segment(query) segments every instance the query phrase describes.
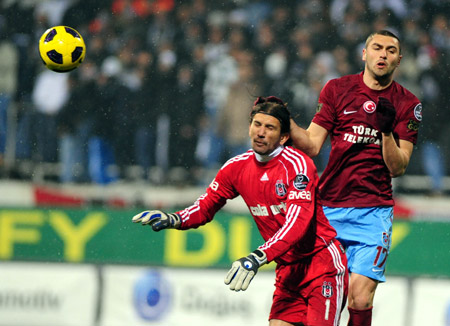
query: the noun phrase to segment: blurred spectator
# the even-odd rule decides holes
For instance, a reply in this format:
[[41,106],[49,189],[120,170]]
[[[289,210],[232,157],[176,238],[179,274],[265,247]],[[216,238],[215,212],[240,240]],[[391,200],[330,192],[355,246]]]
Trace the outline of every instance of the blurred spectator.
[[220,154],[223,148],[223,139],[217,134],[218,126],[218,112],[225,104],[229,91],[230,85],[238,79],[237,65],[236,61],[229,53],[229,47],[226,41],[226,37],[222,28],[218,26],[210,26],[209,39],[204,48],[204,54],[206,62],[206,79],[204,85],[205,115],[200,132],[199,141],[196,151],[197,159],[201,162],[204,167],[215,167],[221,163],[220,158]]
[[61,183],[84,182],[91,181],[88,171],[88,144],[93,132],[93,118],[97,109],[97,102],[91,94],[96,87],[96,82],[97,68],[93,62],[87,60],[79,68],[76,74],[70,75],[69,82],[70,97],[65,105],[58,113],[57,118],[57,122],[59,138],[59,160],[61,164],[60,179]]
[[229,93],[224,106],[220,109],[218,119],[218,133],[224,140],[224,148],[221,159],[224,160],[228,157],[232,157],[247,151],[250,147],[248,133],[249,115],[250,113],[249,108],[253,107],[253,102],[255,98],[261,95],[263,91],[261,79],[256,68],[252,62],[253,52],[241,52],[238,58],[239,79],[230,86]]
[[172,167],[178,167],[185,170],[185,175],[182,180],[191,183],[195,183],[196,172],[195,169],[198,165],[195,156],[195,148],[197,144],[200,120],[204,113],[204,104],[202,86],[204,82],[204,76],[196,74],[192,66],[188,64],[181,64],[177,71],[177,80],[173,92],[174,101],[173,106],[173,112],[171,116],[170,137],[170,163]]
[[372,11],[376,14],[377,14],[384,10],[387,10],[391,12],[395,15],[397,19],[403,19],[407,14],[408,13],[407,8],[407,3],[403,0],[369,0],[369,4],[371,11]]
[[8,139],[8,120],[11,116],[10,105],[16,93],[17,87],[17,77],[18,59],[19,57],[17,48],[14,45],[7,37],[6,28],[6,21],[0,18],[0,77],[1,75],[0,82],[0,169],[3,165],[3,162]]
[[[135,71],[140,82],[140,86],[133,95],[131,108],[133,117],[133,127],[134,133],[133,138],[134,150],[132,153],[134,157],[134,162],[140,169],[139,174],[143,180],[148,180],[149,176],[150,168],[155,165],[156,139],[156,127],[157,123],[158,109],[154,104],[156,96],[155,71],[155,62],[153,54],[146,50],[142,50],[137,55]],[[130,154],[130,150],[125,152]]]
[[167,43],[160,47],[156,57],[156,73],[153,81],[155,88],[155,96],[154,100],[156,111],[154,118],[156,122],[156,142],[155,159],[158,172],[156,182],[162,182],[166,180],[168,171],[170,164],[169,160],[171,125],[172,118],[175,113],[174,104],[175,100],[174,95],[174,86],[176,83],[176,72],[177,56],[171,43]]
[[58,73],[48,70],[43,70],[38,76],[33,90],[32,99],[34,109],[32,130],[36,138],[36,147],[34,153],[34,160],[38,162],[57,162],[58,155],[57,132],[57,114],[67,102],[70,97],[68,80],[69,74]]
[[[445,144],[448,138],[448,132],[450,117],[450,111],[442,108],[445,108],[450,98],[443,87],[450,76],[448,67],[446,67],[438,50],[429,43],[424,43],[419,51],[423,69],[419,79],[421,94],[421,100],[425,110],[423,126],[420,131],[420,152],[423,171],[430,179],[431,186],[430,195],[435,196],[439,196],[443,194],[443,179],[446,174],[446,161]],[[424,42],[430,41],[428,37],[425,37]]]
[[176,29],[173,22],[170,18],[170,13],[163,11],[155,12],[151,20],[147,30],[147,43],[152,50],[157,51],[166,44],[173,43],[176,33]]
[[117,122],[118,113],[120,109],[124,104],[127,98],[127,90],[119,81],[119,76],[122,70],[122,66],[120,60],[116,57],[111,56],[104,61],[96,78],[96,84],[91,99],[95,104],[95,109],[91,118],[93,123],[91,136],[88,143],[88,168],[91,181],[100,184],[106,184],[117,181],[119,177],[119,171],[113,167],[118,163],[116,157],[117,153],[114,149],[115,141],[117,140],[115,132],[121,127]]

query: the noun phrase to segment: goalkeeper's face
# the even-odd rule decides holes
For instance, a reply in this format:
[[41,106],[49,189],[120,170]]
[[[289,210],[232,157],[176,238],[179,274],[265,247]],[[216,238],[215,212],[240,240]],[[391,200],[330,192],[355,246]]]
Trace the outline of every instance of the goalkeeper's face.
[[258,113],[254,115],[249,128],[249,134],[251,141],[252,149],[257,153],[261,155],[267,155],[271,153],[278,147],[286,142],[289,137],[289,133],[281,134],[281,125],[280,121],[276,118],[270,115],[262,113]]
[[365,69],[375,80],[391,79],[395,70],[399,65],[402,57],[400,53],[400,45],[397,39],[393,37],[377,34],[372,38],[363,51],[363,61],[365,61]]

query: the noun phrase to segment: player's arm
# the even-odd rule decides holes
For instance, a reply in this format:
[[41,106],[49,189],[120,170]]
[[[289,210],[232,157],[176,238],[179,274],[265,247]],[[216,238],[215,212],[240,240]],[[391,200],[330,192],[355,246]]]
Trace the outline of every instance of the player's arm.
[[400,140],[398,146],[395,140],[392,133],[382,133],[382,152],[384,161],[390,172],[391,177],[395,178],[396,177],[402,176],[405,172],[410,160],[412,154],[413,148],[413,143],[405,140]]
[[182,210],[172,213],[168,213],[158,210],[150,210],[144,211],[136,215],[132,218],[132,222],[151,226],[154,231],[159,231],[163,229],[173,228],[183,230],[199,227],[211,221],[218,210],[219,210],[225,205],[227,200],[235,198],[238,194],[232,185],[231,177],[235,172],[231,169],[227,169],[221,168],[214,179],[211,183],[204,194],[199,197],[194,204]]
[[317,124],[312,121],[310,125],[306,130],[297,125],[294,120],[291,119],[291,125],[290,138],[292,139],[294,147],[299,149],[309,156],[314,157],[318,155],[328,135],[328,131],[324,128]]
[[228,198],[212,191],[211,186],[207,190],[207,192],[198,198],[194,204],[182,210],[172,213],[168,213],[158,210],[150,210],[144,211],[136,215],[132,218],[132,222],[151,226],[154,231],[159,231],[163,229],[171,229],[169,228],[184,230],[198,227],[211,221],[218,210],[220,210],[225,204]]

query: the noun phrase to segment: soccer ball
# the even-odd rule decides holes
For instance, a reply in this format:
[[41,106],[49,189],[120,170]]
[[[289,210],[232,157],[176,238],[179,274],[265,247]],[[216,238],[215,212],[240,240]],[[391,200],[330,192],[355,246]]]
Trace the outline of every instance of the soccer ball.
[[55,26],[45,31],[41,37],[39,43],[39,52],[45,66],[49,69],[58,72],[67,72],[77,68],[79,64],[83,61],[85,57],[86,47],[83,39],[79,32],[72,28],[67,26]]

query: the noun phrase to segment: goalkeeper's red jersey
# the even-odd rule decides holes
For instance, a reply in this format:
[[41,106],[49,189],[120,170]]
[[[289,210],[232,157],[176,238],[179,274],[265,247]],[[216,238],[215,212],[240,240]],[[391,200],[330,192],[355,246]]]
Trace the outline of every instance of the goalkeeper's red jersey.
[[341,77],[328,82],[321,91],[317,111],[312,121],[329,131],[331,143],[331,151],[328,163],[319,181],[319,187],[323,205],[333,207],[363,207],[390,206],[394,205],[390,174],[383,160],[381,144],[382,138],[381,132],[376,128],[376,105],[379,96],[385,97],[394,105],[396,112],[393,134],[396,141],[400,139],[416,144],[418,133],[418,128],[422,118],[422,105],[414,95],[395,81],[386,89],[379,91],[368,88],[363,81],[363,73]]
[[195,228],[212,220],[216,212],[223,207],[227,200],[241,195],[248,207],[265,242],[259,247],[266,253],[268,261],[275,261],[283,264],[297,262],[304,258],[314,254],[331,243],[336,234],[324,214],[317,193],[318,175],[312,160],[300,151],[286,146],[279,154],[268,162],[262,163],[257,160],[252,150],[228,160],[221,168],[204,195],[200,196],[194,205],[178,212],[182,219],[180,229]]

